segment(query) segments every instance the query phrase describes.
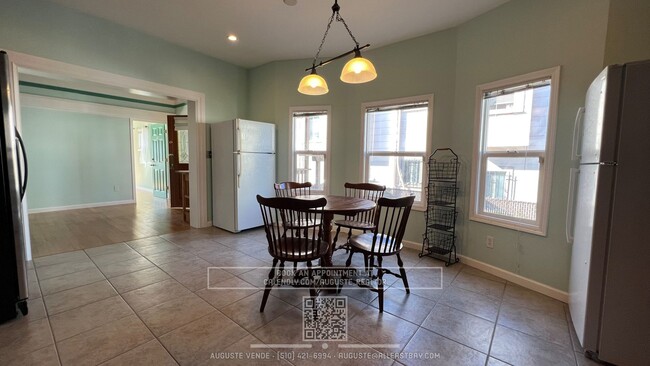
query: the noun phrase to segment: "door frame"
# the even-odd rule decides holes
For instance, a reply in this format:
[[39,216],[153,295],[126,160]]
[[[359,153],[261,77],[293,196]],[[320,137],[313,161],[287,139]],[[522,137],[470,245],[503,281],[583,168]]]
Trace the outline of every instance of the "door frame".
[[[4,50],[8,53],[12,75],[12,82],[14,90],[19,90],[19,69],[23,68],[51,73],[59,76],[90,81],[98,84],[122,88],[132,88],[170,96],[180,99],[187,100],[187,110],[189,126],[190,158],[189,171],[190,205],[195,208],[195,214],[190,216],[190,225],[195,228],[208,227],[212,224],[208,217],[207,182],[207,159],[205,107],[205,94],[195,91],[121,75],[44,58],[9,50]],[[19,94],[14,93],[14,104],[16,111],[17,129],[21,131],[20,101]],[[29,238],[28,220],[25,220],[26,232],[26,237]],[[23,200],[23,211],[27,212],[27,200]]]

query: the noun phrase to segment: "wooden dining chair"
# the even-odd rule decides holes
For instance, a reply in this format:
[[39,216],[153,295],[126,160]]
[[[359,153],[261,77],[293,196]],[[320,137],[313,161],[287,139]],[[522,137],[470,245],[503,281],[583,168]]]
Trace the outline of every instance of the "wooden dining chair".
[[[368,211],[362,212],[352,216],[346,216],[341,220],[334,220],[333,223],[336,227],[336,233],[333,240],[334,250],[343,249],[349,250],[349,241],[352,235],[352,229],[363,231],[363,233],[374,230],[375,226],[374,221],[375,208]],[[352,183],[346,182],[344,186],[345,188],[345,196],[367,199],[377,202],[379,198],[382,198],[386,189],[385,185],[380,185],[369,183]],[[341,228],[347,228],[348,232],[346,242],[340,246],[336,247]],[[364,254],[364,259],[365,269],[368,270],[368,256]]]
[[276,197],[293,197],[303,195],[310,195],[311,191],[312,183],[310,182],[298,183],[300,182],[284,182],[280,183],[275,183],[274,186]]
[[[402,279],[406,293],[410,293],[406,272],[403,267],[403,262],[400,256],[400,252],[403,248],[402,241],[408,219],[414,201],[415,195],[395,199],[385,198],[378,199],[378,204],[375,211],[374,222],[376,228],[373,232],[352,236],[349,241],[350,254],[346,262],[346,267],[350,267],[353,253],[359,252],[371,258],[377,258],[377,288],[367,285],[358,284],[359,286],[367,287],[372,291],[378,293],[379,311],[383,313],[383,303],[384,293],[383,278],[384,274],[390,274]],[[397,261],[399,268],[399,274],[382,267],[384,256],[397,256]]]
[[[323,209],[327,202],[325,198],[313,200],[303,200],[285,197],[265,198],[257,195],[257,200],[261,209],[268,246],[269,253],[273,258],[273,263],[264,292],[260,312],[263,312],[275,278],[281,278],[285,262],[293,262],[295,270],[297,263],[306,262],[308,275],[310,296],[315,297],[317,293],[312,268],[312,261],[323,258],[328,252],[329,244],[323,240],[323,228],[322,223]],[[288,232],[284,227],[285,219],[297,225],[296,229]],[[303,226],[310,222],[319,222],[318,226]],[[279,276],[276,276],[276,267],[279,261]]]

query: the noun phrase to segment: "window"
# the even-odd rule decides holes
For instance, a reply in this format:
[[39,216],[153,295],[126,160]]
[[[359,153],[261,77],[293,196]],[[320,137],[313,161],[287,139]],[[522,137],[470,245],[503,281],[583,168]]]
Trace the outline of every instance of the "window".
[[541,235],[546,235],[552,168],[552,153],[554,149],[555,121],[559,75],[559,67],[478,86],[475,131],[475,140],[470,219]]
[[329,131],[330,107],[301,107],[299,108],[291,108],[290,112],[292,119],[292,151],[291,158],[292,180],[299,182],[312,182],[312,193],[328,192],[329,166],[328,158],[329,150]]
[[430,153],[430,142],[429,137],[431,133],[433,95],[424,96],[372,103],[363,104],[364,124],[363,177],[365,181],[386,186],[385,197],[398,197],[412,194],[416,195],[414,209],[425,209],[424,191],[426,172],[426,162]]

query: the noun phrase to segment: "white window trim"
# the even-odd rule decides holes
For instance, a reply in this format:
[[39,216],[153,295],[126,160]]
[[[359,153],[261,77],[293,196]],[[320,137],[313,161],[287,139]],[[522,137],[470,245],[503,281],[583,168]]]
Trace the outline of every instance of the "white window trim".
[[[471,187],[469,220],[507,228],[546,237],[547,233],[553,173],[558,102],[559,96],[560,66],[554,67],[489,83],[478,85],[476,89],[475,102],[474,147],[471,176]],[[483,97],[483,93],[487,91],[509,87],[539,79],[551,78],[551,88],[545,158],[542,171],[540,170],[541,182],[538,193],[538,209],[537,222],[532,224],[507,218],[500,219],[494,215],[478,214],[479,193],[481,194],[483,184],[479,185],[481,150],[482,121],[481,116]],[[531,152],[532,157],[538,153]]]
[[[422,201],[418,204],[414,204],[412,209],[418,211],[426,211],[426,192],[428,172],[428,159],[432,152],[433,111],[434,99],[433,94],[425,94],[416,96],[362,103],[361,108],[361,131],[360,154],[361,158],[360,171],[360,176],[364,182],[367,181],[368,172],[367,155],[365,150],[366,118],[365,113],[368,108],[392,106],[402,104],[406,104],[423,101],[428,101],[427,127],[426,136],[427,136],[426,145],[426,149],[424,156],[422,176],[423,182]],[[391,153],[385,153],[388,155],[394,155]],[[420,156],[420,154],[415,155]]]
[[[331,128],[332,124],[331,111],[331,105],[325,105],[323,106],[307,106],[289,107],[289,119],[290,123],[289,134],[289,167],[290,181],[294,181],[296,176],[294,161],[295,152],[294,139],[294,122],[293,117],[295,113],[312,112],[326,111],[327,117],[327,140],[325,156],[325,182],[323,194],[329,194],[331,177],[330,173],[331,157]],[[322,192],[312,190],[312,193],[320,193]]]

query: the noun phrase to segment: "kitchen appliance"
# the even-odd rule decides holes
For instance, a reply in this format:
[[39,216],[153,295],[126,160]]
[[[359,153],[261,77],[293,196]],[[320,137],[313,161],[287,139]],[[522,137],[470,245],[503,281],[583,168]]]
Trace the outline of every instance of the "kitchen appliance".
[[598,75],[587,91],[585,108],[579,111],[574,129],[572,156],[578,167],[571,169],[569,201],[567,213],[567,240],[573,242],[569,291],[569,306],[577,336],[587,355],[610,363],[622,365],[636,365],[647,364],[648,356],[645,349],[650,341],[650,60],[622,65],[609,66]]
[[15,91],[11,82],[11,74],[8,57],[4,51],[0,51],[0,99],[2,110],[2,127],[0,131],[0,275],[0,322],[15,318],[17,314],[17,306],[25,316],[28,311],[26,300],[28,296],[25,251],[26,246],[23,225],[24,220],[21,201],[24,197],[27,183],[27,164],[25,152],[21,137],[16,128],[14,101]]
[[274,196],[273,185],[275,181],[275,124],[239,119],[211,124],[212,152],[212,177],[213,225],[232,232],[236,232],[264,225],[256,198],[258,194],[265,197]]

